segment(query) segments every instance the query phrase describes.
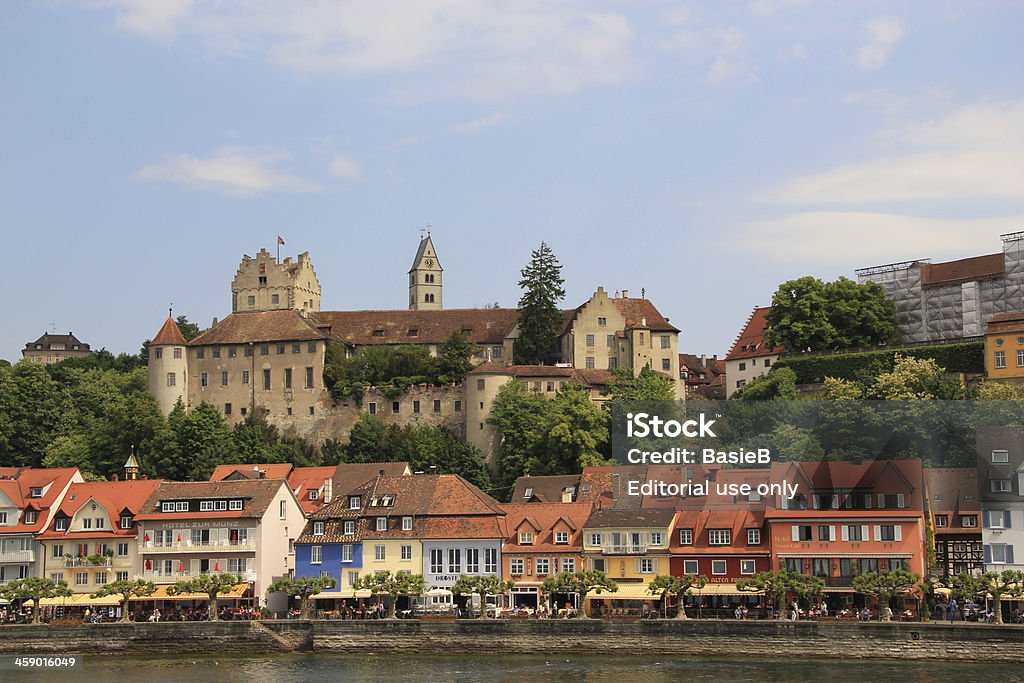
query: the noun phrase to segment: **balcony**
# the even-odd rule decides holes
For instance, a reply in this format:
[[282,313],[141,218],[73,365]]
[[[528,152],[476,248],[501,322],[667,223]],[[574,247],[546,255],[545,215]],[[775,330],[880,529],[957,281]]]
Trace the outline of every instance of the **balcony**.
[[605,555],[639,555],[646,554],[647,550],[646,544],[630,544],[628,545],[605,545],[601,547],[601,553]]
[[18,550],[14,551],[0,552],[0,564],[15,563],[30,563],[34,562],[35,554],[33,550]]
[[140,551],[145,554],[160,553],[198,553],[227,551],[232,552],[256,552],[256,542],[213,542],[196,544],[184,541],[179,543],[169,543],[159,544],[152,542],[145,543]]
[[226,570],[219,572],[204,572],[178,571],[166,572],[159,570],[152,570],[137,574],[135,578],[152,581],[156,583],[171,583],[184,580],[189,580],[205,573],[209,574],[216,573],[233,573],[241,575],[244,581],[253,582],[256,580],[256,572],[230,572]]
[[89,556],[85,557],[64,557],[64,567],[108,567],[112,566],[113,558],[109,556]]

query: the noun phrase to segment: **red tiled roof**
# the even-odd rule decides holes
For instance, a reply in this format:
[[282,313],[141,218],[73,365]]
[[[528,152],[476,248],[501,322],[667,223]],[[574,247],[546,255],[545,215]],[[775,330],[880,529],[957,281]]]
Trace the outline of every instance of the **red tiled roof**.
[[[293,465],[289,463],[262,463],[258,464],[223,464],[216,466],[208,481],[222,481],[234,474],[241,475],[245,479],[258,479],[261,472],[264,479],[277,479],[288,478],[294,469]],[[236,475],[235,479],[241,478]]]
[[[517,478],[511,498],[512,504],[523,503],[531,500],[535,501],[530,506],[546,503],[561,503],[563,493],[568,489],[572,489],[573,495],[577,495],[581,475],[554,475],[538,476],[530,475]],[[525,496],[528,489],[530,490],[530,496]],[[509,505],[501,506],[507,510]]]
[[921,265],[921,282],[923,287],[957,284],[972,281],[995,278],[1003,275],[1005,271],[1004,264],[1004,254],[1000,253],[967,258],[948,262],[931,264],[926,262]]
[[[11,492],[11,497],[20,496],[20,510],[32,509],[38,512],[36,523],[25,524],[23,515],[19,515],[19,519],[17,524],[0,527],[1,533],[37,533],[41,531],[46,520],[48,511],[52,508],[69,483],[77,476],[80,480],[81,476],[77,468],[25,468],[20,471],[15,481],[20,491],[15,495],[9,484],[5,483],[4,492]],[[32,498],[30,492],[33,487],[44,488],[42,497]]]
[[657,309],[650,300],[643,298],[633,298],[620,297],[610,299],[625,319],[627,329],[645,327],[654,331],[662,331],[679,332],[678,328],[674,327]]
[[[149,497],[142,506],[142,512],[136,516],[136,520],[171,520],[200,518],[261,518],[282,486],[288,486],[285,479],[258,479],[256,480],[234,480],[211,482],[172,482],[164,481]],[[207,512],[190,511],[177,513],[161,512],[160,502],[175,500],[210,499],[215,498],[240,498],[245,499],[242,510],[235,511]]]
[[[71,485],[58,511],[71,519],[87,502],[94,501],[105,510],[109,517],[112,527],[102,532],[95,530],[76,532],[71,535],[90,535],[135,536],[135,529],[121,529],[119,523],[120,512],[127,510],[133,515],[138,513],[156,488],[161,484],[162,480],[128,480],[120,481],[75,483]],[[62,538],[72,533],[69,531],[47,530],[38,538]]]
[[573,367],[562,367],[546,365],[506,365],[496,362],[486,362],[475,367],[469,374],[499,374],[522,378],[526,377],[535,378],[563,378],[568,379],[572,377],[575,371]]
[[1024,330],[1024,311],[1012,311],[998,314],[989,319],[986,324],[986,334],[995,334],[1009,332],[1018,332]]
[[169,316],[166,320],[157,334],[149,343],[154,346],[167,345],[185,345],[186,341],[174,319]]
[[[582,535],[583,529],[593,509],[593,503],[556,503],[522,503],[501,505],[506,513],[505,523],[509,534],[505,547],[520,552],[568,552],[582,548]],[[538,530],[532,545],[519,545],[517,531],[524,523],[534,524]],[[556,529],[569,532],[569,544],[555,544],[554,533]]]
[[743,329],[737,337],[725,360],[734,360],[772,355],[783,353],[785,349],[778,347],[765,347],[764,338],[767,327],[766,316],[771,307],[758,307],[753,310]]
[[325,325],[329,325],[331,335],[346,342],[356,345],[409,344],[444,344],[454,332],[465,331],[472,343],[499,345],[518,322],[518,309],[489,309],[454,309],[423,311],[417,310],[375,310],[318,312],[310,316]]
[[328,335],[322,330],[317,328],[315,321],[303,317],[297,310],[274,310],[272,311],[246,312],[233,313],[213,327],[189,342],[188,346],[202,346],[222,344],[233,344],[287,341],[304,341],[322,339]]

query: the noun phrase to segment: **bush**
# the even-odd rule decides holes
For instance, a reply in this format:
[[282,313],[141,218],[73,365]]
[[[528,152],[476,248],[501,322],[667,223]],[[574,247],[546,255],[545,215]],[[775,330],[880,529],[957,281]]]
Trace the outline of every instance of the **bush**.
[[776,368],[789,368],[795,372],[797,385],[822,383],[826,376],[860,382],[893,370],[896,354],[919,359],[933,359],[949,373],[984,374],[984,342],[976,341],[896,349],[827,355],[818,355],[802,357],[798,355],[780,358],[775,364]]

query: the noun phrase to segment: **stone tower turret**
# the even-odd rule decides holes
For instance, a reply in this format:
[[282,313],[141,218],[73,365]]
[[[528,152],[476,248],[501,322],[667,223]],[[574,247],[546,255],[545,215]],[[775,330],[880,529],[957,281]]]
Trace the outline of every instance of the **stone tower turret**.
[[291,257],[285,257],[281,263],[266,249],[262,249],[255,257],[244,255],[232,284],[232,312],[241,312],[294,309],[304,313],[320,311],[321,288],[307,251],[300,254],[294,262]]
[[169,414],[180,397],[186,407],[188,403],[188,374],[186,341],[174,319],[169,315],[160,330],[150,343],[149,348],[148,375],[148,385],[150,393],[156,398],[164,414]]
[[439,263],[429,232],[421,240],[412,267],[409,272],[409,310],[439,310],[443,309],[442,300],[442,274],[443,270]]

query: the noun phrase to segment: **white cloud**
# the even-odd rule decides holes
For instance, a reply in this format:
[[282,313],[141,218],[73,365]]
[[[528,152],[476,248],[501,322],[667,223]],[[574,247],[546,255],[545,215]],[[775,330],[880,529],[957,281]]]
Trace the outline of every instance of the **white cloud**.
[[413,77],[401,85],[422,97],[453,92],[479,98],[496,98],[524,92],[573,92],[587,86],[620,82],[633,74],[634,64],[632,53],[633,27],[621,13],[591,11],[583,4],[553,4],[536,0],[508,0],[500,3],[475,0],[311,0],[298,7],[288,2],[173,0],[174,8],[160,9],[164,3],[141,0],[79,0],[87,6],[112,11],[117,27],[151,38],[179,35],[199,40],[215,53],[260,57],[301,72],[342,73],[353,77],[382,73]]
[[731,83],[751,83],[760,80],[747,51],[747,37],[744,31],[737,26],[730,25],[694,28],[684,24],[673,29],[667,39],[662,42],[660,46],[665,51],[678,54],[693,66],[703,70],[703,80],[712,85]]
[[943,116],[882,133],[879,137],[888,149],[903,147],[903,151],[840,166],[817,173],[794,178],[759,194],[757,199],[768,202],[795,204],[846,204],[861,205],[869,203],[912,201],[1002,200],[1021,201],[1024,193],[1024,101],[1004,103],[989,103],[961,107]]
[[810,264],[845,268],[864,267],[905,260],[972,254],[978,251],[978,235],[998,235],[1018,230],[1024,219],[1024,215],[974,218],[933,218],[898,214],[854,211],[811,211],[796,213],[779,218],[748,223],[741,228],[736,238],[723,245],[731,249],[743,249],[775,262]]
[[451,126],[448,130],[454,133],[465,134],[472,134],[484,129],[500,125],[505,122],[505,117],[500,113],[496,113],[488,116],[482,117],[468,121],[457,123]]
[[866,70],[877,70],[886,64],[894,47],[904,36],[904,27],[902,21],[893,17],[880,17],[868,21],[863,25],[869,40],[857,51],[856,60],[859,66]]
[[357,162],[347,157],[340,155],[335,155],[331,161],[330,168],[333,175],[350,181],[359,180],[362,176],[362,168]]
[[215,191],[232,196],[250,197],[270,193],[302,193],[320,191],[320,186],[316,183],[274,168],[289,156],[280,150],[253,150],[242,148],[221,148],[208,158],[199,158],[184,154],[166,158],[158,163],[144,167],[136,173],[136,177],[146,180],[176,182],[198,189]]

